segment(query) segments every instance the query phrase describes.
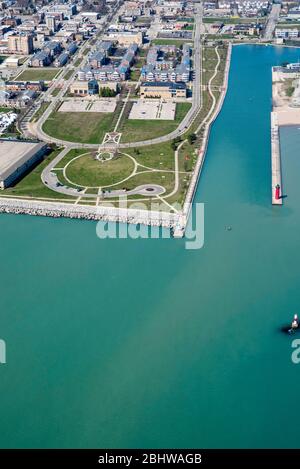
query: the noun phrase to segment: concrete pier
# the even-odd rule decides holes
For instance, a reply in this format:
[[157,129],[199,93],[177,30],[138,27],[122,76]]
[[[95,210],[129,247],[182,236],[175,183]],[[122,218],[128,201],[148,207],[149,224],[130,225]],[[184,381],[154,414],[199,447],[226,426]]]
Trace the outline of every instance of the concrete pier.
[[275,188],[277,184],[280,185],[280,194],[282,194],[282,187],[281,166],[280,151],[279,134],[279,130],[277,114],[276,112],[271,112],[271,157],[272,179],[272,188],[271,186],[272,194],[272,205],[282,205],[282,198],[276,199],[275,196]]

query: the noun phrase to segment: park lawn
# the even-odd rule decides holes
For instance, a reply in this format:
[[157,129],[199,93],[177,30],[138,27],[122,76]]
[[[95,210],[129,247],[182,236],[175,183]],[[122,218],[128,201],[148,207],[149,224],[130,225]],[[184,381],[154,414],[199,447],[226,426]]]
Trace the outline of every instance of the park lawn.
[[[128,149],[124,149],[124,151],[134,157],[137,162],[141,165],[151,168],[165,170],[174,170],[174,151],[171,147],[171,142],[165,142],[159,144],[140,147],[141,148]],[[146,168],[139,167],[137,171],[142,171]]]
[[105,133],[113,130],[112,125],[115,113],[103,113],[81,112],[76,113],[68,112],[53,112],[43,125],[43,130],[49,135],[56,138],[72,142],[87,143],[101,143],[104,137]]
[[18,81],[36,81],[40,80],[47,81],[51,81],[57,75],[60,70],[58,69],[36,68],[37,69],[32,68],[28,68],[19,75],[13,80]]
[[129,119],[124,120],[118,131],[122,133],[121,142],[132,142],[150,139],[168,134],[177,128],[177,127],[191,107],[191,103],[177,103],[176,109],[175,120],[151,120]]
[[165,187],[167,193],[172,191],[174,187],[174,173],[152,171],[144,172],[143,173],[137,174],[118,186],[113,187],[113,190],[120,189],[125,189],[130,190],[134,189],[138,186],[145,184],[156,184]]
[[117,156],[110,160],[103,162],[94,159],[91,154],[78,157],[78,158],[70,163],[65,170],[67,178],[74,184],[91,187],[100,186],[100,187],[107,186],[120,182],[131,174],[134,169],[134,163],[130,158],[124,155]]
[[49,164],[51,160],[55,158],[60,151],[61,150],[55,150],[35,167],[26,175],[14,186],[3,190],[0,195],[20,196],[29,197],[46,198],[50,198],[61,199],[70,198],[70,196],[64,195],[51,190],[42,183],[41,178],[41,174],[44,168]]

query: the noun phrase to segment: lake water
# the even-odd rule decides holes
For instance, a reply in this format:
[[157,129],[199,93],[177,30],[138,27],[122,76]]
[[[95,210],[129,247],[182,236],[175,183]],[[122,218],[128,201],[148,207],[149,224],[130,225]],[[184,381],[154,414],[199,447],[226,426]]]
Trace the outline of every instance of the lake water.
[[92,222],[0,215],[1,269],[0,298],[0,336],[7,344],[7,365],[0,365],[0,447],[246,447],[299,447],[298,431],[300,366],[291,362],[291,338],[279,331],[300,308],[299,274],[300,268],[300,160],[299,156],[300,130],[296,128],[283,129],[281,133],[284,192],[287,196],[282,207],[271,207],[270,153],[271,65],[298,60],[299,50],[256,46],[234,47],[228,93],[221,113],[212,130],[207,156],[196,199],[205,203],[205,244],[202,250],[185,250],[185,240],[99,240],[96,236],[96,224]]

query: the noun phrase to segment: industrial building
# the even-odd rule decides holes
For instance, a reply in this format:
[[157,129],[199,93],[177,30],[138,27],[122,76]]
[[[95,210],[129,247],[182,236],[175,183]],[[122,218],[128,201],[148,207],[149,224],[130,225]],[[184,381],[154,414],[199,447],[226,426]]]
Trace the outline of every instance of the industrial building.
[[0,139],[0,189],[4,189],[8,187],[23,174],[35,163],[42,159],[47,149],[47,145],[43,143],[37,143],[21,141],[16,141]]

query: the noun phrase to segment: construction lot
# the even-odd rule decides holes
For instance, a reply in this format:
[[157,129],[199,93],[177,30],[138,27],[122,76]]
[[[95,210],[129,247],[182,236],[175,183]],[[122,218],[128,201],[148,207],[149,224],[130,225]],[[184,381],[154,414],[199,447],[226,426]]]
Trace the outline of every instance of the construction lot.
[[176,103],[172,102],[164,102],[160,100],[153,100],[149,101],[143,100],[139,100],[133,104],[131,111],[129,115],[129,119],[150,120],[174,120],[176,111]]
[[116,107],[116,100],[112,99],[99,99],[91,101],[90,99],[73,99],[64,101],[58,110],[58,112],[84,112],[111,113],[115,111]]

